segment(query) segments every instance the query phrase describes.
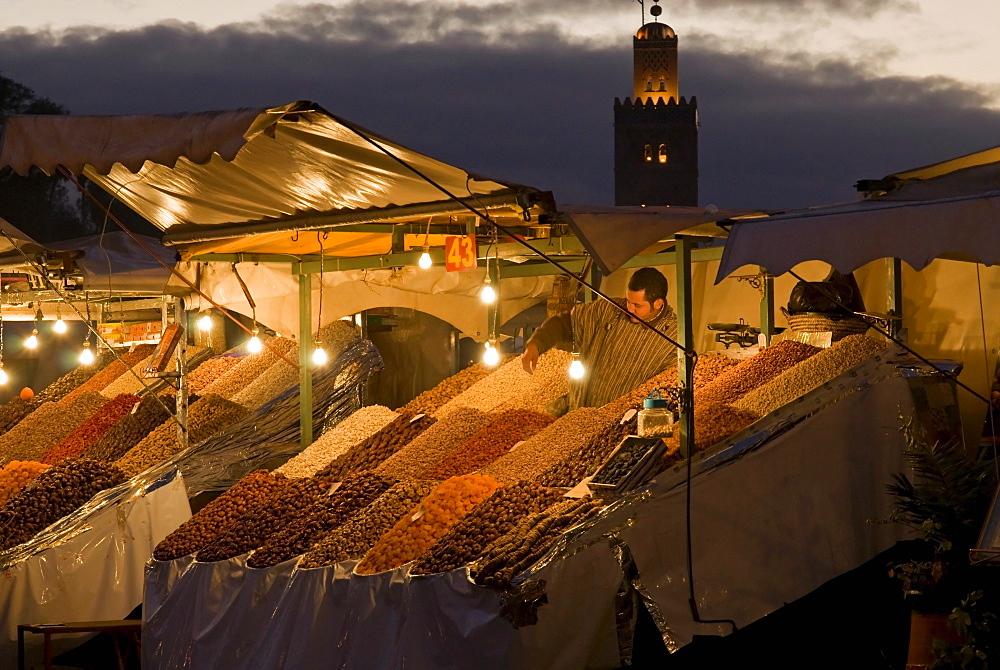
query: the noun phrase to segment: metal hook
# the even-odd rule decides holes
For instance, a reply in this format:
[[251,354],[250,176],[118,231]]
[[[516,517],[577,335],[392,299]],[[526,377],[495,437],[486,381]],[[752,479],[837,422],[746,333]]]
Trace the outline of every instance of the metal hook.
[[299,240],[299,230],[295,228],[294,232],[294,236],[292,237],[292,241],[294,242],[298,242]]

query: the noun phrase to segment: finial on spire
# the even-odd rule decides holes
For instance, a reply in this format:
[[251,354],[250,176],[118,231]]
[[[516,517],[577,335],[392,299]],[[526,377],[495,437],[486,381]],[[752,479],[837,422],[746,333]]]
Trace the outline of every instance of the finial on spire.
[[[660,0],[652,0],[653,4],[649,12],[653,18],[654,22],[658,22],[658,18],[662,13],[662,7],[657,4]],[[642,24],[646,24],[646,13],[645,11],[644,0],[635,0],[640,4],[642,19]]]

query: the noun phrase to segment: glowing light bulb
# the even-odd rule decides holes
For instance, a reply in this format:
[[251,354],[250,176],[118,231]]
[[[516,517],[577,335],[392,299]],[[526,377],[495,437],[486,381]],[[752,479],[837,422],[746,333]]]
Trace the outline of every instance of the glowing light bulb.
[[33,329],[32,333],[25,341],[25,347],[31,349],[35,349],[38,345],[37,333],[37,329]]
[[312,357],[313,363],[318,366],[325,364],[327,362],[328,358],[327,354],[323,348],[317,343],[316,347],[313,352]]
[[569,376],[574,379],[581,379],[585,373],[585,369],[582,362],[575,355],[568,370]]
[[423,269],[429,269],[433,263],[428,250],[428,247],[425,246],[423,252],[419,258],[418,263],[419,267]]
[[90,342],[84,342],[84,347],[79,357],[79,362],[84,365],[89,365],[93,363],[95,359],[93,353],[90,348]]
[[253,329],[252,333],[252,337],[248,340],[247,344],[247,348],[248,352],[253,353],[259,353],[262,349],[262,343],[258,335],[258,331]]
[[67,325],[64,320],[60,318],[55,321],[53,325],[54,332],[61,334],[67,332]]
[[487,282],[483,287],[480,294],[480,298],[484,303],[488,304],[492,304],[496,298],[496,294],[490,283]]
[[0,385],[6,384],[8,380],[8,376],[4,369],[0,366]]
[[206,314],[198,320],[198,328],[202,331],[209,331],[212,329],[213,323],[212,319],[210,315]]
[[483,357],[483,363],[488,366],[495,366],[499,361],[499,351],[493,346],[492,342],[487,342],[485,351]]

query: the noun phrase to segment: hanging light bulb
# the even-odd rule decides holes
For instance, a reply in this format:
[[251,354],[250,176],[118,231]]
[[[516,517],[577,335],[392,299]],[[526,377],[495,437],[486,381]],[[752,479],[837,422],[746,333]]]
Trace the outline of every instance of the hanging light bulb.
[[487,276],[483,287],[480,294],[480,299],[487,304],[492,304],[496,298],[496,294],[491,284],[490,278]]
[[93,352],[90,348],[90,344],[89,340],[85,340],[83,344],[83,349],[80,354],[79,358],[79,362],[84,365],[89,365],[93,363],[95,359]]
[[262,343],[258,335],[258,330],[254,329],[252,332],[252,336],[249,340],[247,344],[247,348],[248,352],[253,353],[259,353],[262,349]]
[[423,269],[429,269],[433,263],[429,253],[429,248],[426,244],[423,247],[423,252],[419,258],[418,263],[419,267]]
[[483,357],[483,363],[488,366],[495,366],[499,361],[499,353],[491,341],[487,341]]
[[60,317],[53,323],[53,328],[54,332],[61,334],[67,332],[67,325],[65,321]]
[[573,358],[568,370],[569,376],[574,379],[581,379],[585,373],[585,369],[580,357],[579,353],[573,353]]
[[213,325],[213,321],[210,314],[206,312],[203,316],[200,317],[197,324],[199,329],[206,332],[211,330]]
[[38,345],[37,332],[38,334],[37,328],[33,329],[31,334],[25,341],[25,347],[32,349],[36,349]]
[[2,361],[0,364],[0,385],[6,384],[8,380],[8,376],[3,367]]
[[328,356],[318,339],[315,343],[315,347],[312,354],[312,360],[315,365],[320,366],[326,363],[328,359]]

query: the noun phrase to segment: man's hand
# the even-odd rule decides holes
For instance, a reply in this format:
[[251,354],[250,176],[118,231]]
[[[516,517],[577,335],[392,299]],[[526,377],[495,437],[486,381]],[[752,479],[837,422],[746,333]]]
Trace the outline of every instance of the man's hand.
[[540,354],[536,345],[532,343],[526,344],[526,346],[521,358],[523,369],[530,374],[533,374],[537,366],[537,364]]

